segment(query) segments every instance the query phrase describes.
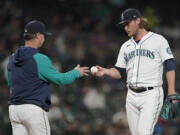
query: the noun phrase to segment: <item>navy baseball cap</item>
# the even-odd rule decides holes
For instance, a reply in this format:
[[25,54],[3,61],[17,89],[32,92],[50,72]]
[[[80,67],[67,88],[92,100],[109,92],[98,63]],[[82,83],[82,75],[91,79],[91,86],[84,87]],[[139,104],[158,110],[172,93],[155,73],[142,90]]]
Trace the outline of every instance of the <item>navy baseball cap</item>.
[[35,20],[34,20],[32,21],[31,21],[25,25],[24,34],[35,34],[40,33],[48,36],[53,35],[51,33],[47,32],[45,25],[43,22]]
[[124,10],[121,15],[121,21],[117,24],[123,24],[127,22],[131,22],[129,21],[139,18],[141,18],[141,14],[137,9],[131,8],[127,8],[129,9]]

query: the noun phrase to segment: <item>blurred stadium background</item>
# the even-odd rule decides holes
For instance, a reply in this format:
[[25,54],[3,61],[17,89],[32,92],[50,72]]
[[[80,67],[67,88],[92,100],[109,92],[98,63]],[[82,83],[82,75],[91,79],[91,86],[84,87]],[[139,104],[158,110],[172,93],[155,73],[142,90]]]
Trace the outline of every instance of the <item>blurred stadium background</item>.
[[[128,38],[123,29],[117,28],[116,24],[120,19],[120,15],[123,10],[130,7],[138,8],[149,21],[149,30],[162,34],[167,38],[174,54],[177,68],[176,73],[176,89],[180,94],[180,7],[177,0],[168,1],[142,0],[131,1],[129,0],[0,0],[0,122],[0,135],[11,135],[11,128],[8,116],[8,109],[7,102],[9,93],[6,80],[4,75],[9,55],[24,44],[23,37],[23,30],[24,26],[28,21],[36,19],[45,22],[49,30],[53,33],[52,37],[48,39],[41,50],[41,52],[49,56],[58,70],[62,72],[66,72],[74,67],[79,63],[83,66],[90,66],[99,65],[107,67],[111,67],[115,64],[118,52],[121,45]],[[125,110],[126,87],[123,80],[113,80],[105,77],[100,79],[90,76],[81,79],[70,85],[59,87],[51,84],[52,102],[51,110],[48,114],[52,131],[52,135],[130,135],[127,125]],[[155,130],[155,135],[180,135],[180,120],[168,121],[159,120]],[[166,90],[166,81],[164,81],[164,87]]]

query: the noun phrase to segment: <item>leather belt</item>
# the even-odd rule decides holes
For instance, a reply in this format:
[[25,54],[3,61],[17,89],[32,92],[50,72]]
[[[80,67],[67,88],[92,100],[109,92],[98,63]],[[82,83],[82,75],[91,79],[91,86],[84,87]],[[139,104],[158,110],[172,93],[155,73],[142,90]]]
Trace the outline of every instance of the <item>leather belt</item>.
[[154,87],[137,87],[135,88],[131,86],[129,86],[130,89],[135,92],[138,93],[144,92],[148,90],[152,90]]

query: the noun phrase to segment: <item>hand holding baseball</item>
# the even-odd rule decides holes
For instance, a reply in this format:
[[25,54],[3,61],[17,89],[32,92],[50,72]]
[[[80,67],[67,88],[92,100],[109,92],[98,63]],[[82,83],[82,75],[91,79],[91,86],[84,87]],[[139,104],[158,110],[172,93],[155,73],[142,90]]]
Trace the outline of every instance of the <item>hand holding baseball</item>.
[[90,70],[93,74],[94,73],[98,72],[98,70],[96,66],[92,66]]
[[95,66],[91,67],[90,71],[91,69],[91,74],[95,76],[100,77],[104,76],[105,72],[105,69],[99,66]]

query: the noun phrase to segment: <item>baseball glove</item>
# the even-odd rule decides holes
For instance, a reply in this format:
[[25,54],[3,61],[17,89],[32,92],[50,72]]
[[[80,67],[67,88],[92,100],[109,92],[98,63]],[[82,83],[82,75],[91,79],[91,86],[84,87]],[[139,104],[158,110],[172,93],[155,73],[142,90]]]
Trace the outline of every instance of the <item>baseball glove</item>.
[[[171,95],[167,96],[167,97],[164,103],[161,114],[161,117],[166,120],[170,120],[174,119],[178,117],[180,117],[180,95],[174,94],[175,95]],[[178,100],[177,101],[176,103],[171,102],[174,100]]]

